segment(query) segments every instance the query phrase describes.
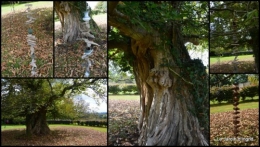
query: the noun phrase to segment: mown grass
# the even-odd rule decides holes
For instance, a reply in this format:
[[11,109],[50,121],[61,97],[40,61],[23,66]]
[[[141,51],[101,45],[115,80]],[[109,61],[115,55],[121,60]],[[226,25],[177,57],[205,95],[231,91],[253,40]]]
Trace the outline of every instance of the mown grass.
[[[25,4],[32,4],[32,7],[30,8],[38,8],[49,7],[53,7],[53,2],[51,1],[40,1],[38,2],[23,3],[21,4],[14,4],[14,9],[15,13],[21,11],[25,11],[27,7],[26,8]],[[5,5],[1,5],[1,14],[4,15],[8,14],[9,13],[13,13],[13,9],[12,11],[13,5],[11,4],[3,4]]]
[[116,100],[139,100],[140,98],[140,96],[138,95],[109,95],[109,99]]
[[[94,130],[96,130],[102,132],[107,132],[107,128],[101,127],[92,127],[88,126],[72,125],[68,125],[56,124],[53,124],[49,125],[50,129],[54,128],[67,127],[72,127],[72,126],[76,128],[88,128]],[[24,125],[1,125],[1,131],[7,130],[20,129],[24,129],[27,127]]]
[[[233,105],[230,103],[225,102],[221,103],[217,104],[219,103],[213,104],[212,100],[211,102],[210,100],[210,111],[211,115],[213,113],[218,113],[222,112],[233,111]],[[242,101],[241,98],[238,106],[239,107],[241,111],[242,110],[250,109],[259,108],[259,98],[257,96],[252,99],[247,97],[245,101]]]
[[[242,56],[238,56],[237,59],[241,61],[241,60],[245,60],[249,61],[249,60],[253,61],[254,59],[253,55],[240,55]],[[228,57],[220,57],[220,62],[223,62],[230,61],[234,60],[235,56],[230,56]],[[218,57],[210,57],[210,65],[213,64],[217,63],[218,59]]]

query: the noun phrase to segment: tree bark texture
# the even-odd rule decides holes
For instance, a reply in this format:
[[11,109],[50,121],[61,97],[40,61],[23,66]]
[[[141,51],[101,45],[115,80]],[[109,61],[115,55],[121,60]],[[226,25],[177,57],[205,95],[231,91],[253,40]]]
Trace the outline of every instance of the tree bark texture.
[[[133,66],[137,84],[139,85],[141,93],[141,99],[140,103],[141,107],[141,114],[139,120],[140,137],[138,141],[140,145],[147,145],[152,146],[156,145],[160,146],[169,145],[208,145],[207,141],[203,135],[197,118],[191,111],[194,107],[192,94],[188,91],[192,87],[177,76],[171,73],[168,68],[161,67],[162,59],[166,58],[171,61],[174,61],[167,49],[163,51],[157,50],[151,46],[142,44],[147,41],[142,40],[136,41],[132,40],[131,47],[132,45],[132,50],[136,57],[136,59]],[[186,49],[183,45],[179,50]],[[173,68],[178,72],[180,72],[178,68]],[[178,39],[174,40],[178,42]],[[188,57],[187,53],[185,57]]]
[[46,116],[47,110],[45,108],[41,108],[40,110],[36,112],[31,114],[27,114],[26,117],[26,134],[29,135],[46,135],[50,133],[50,130],[47,124]]
[[258,74],[259,70],[259,28],[255,27],[249,30],[249,31],[252,38],[250,46],[251,45],[252,47],[255,61],[256,71]]
[[[136,82],[141,94],[140,97],[140,114],[138,127],[140,132],[140,136],[138,141],[139,145],[158,146],[166,146],[170,145],[174,146],[178,145],[183,146],[199,145],[203,146],[207,146],[209,141],[203,132],[203,128],[199,123],[198,118],[194,113],[195,107],[194,103],[195,99],[193,94],[191,92],[193,88],[192,83],[188,82],[191,79],[182,77],[182,73],[188,73],[187,67],[180,67],[179,62],[192,64],[190,57],[184,44],[184,40],[181,34],[180,26],[176,25],[165,27],[165,32],[157,32],[159,31],[147,32],[139,28],[124,24],[117,21],[116,17],[130,19],[119,12],[116,10],[109,10],[108,21],[109,25],[115,27],[120,30],[120,33],[131,38],[130,51],[126,44],[125,47],[121,44],[116,48],[121,48],[125,53],[133,56],[133,62],[132,64]],[[173,46],[163,43],[167,37],[172,42]],[[115,8],[116,2],[109,2],[109,8]],[[114,48],[118,45],[116,44],[109,44],[116,41],[112,40],[108,45]],[[208,99],[207,94],[205,94],[203,99]],[[206,74],[206,70],[202,72]],[[203,83],[207,85],[209,83]]]
[[73,8],[73,3],[77,3],[73,1],[58,1],[56,2],[55,3],[55,11],[59,17],[60,20],[62,25],[63,35],[63,40],[65,43],[70,42],[76,41],[80,34],[80,28],[83,28],[82,23],[80,20],[81,18],[79,10],[77,10],[74,6]]

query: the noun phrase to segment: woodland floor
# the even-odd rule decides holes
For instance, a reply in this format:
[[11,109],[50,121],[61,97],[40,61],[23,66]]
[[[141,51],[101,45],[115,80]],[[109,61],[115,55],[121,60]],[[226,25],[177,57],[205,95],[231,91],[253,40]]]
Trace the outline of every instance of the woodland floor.
[[210,117],[210,145],[215,146],[258,146],[259,144],[259,112],[258,108],[256,109],[249,109],[240,111],[240,117],[239,119],[241,127],[237,128],[240,132],[238,138],[239,136],[240,141],[232,141],[230,140],[234,139],[233,129],[233,116],[232,112],[226,112],[211,114]]
[[10,130],[2,131],[1,134],[1,146],[7,146],[5,145],[12,146],[66,146],[107,146],[107,133],[105,132],[101,132],[94,130],[86,128],[70,127],[61,128],[57,127],[58,128],[54,128],[50,129],[52,130],[50,135],[40,136],[41,137],[32,136],[31,138],[25,137],[25,130],[23,129]]
[[236,66],[236,71],[235,68],[234,62],[233,64],[232,61],[225,61],[227,62],[222,62],[219,64],[214,64],[210,65],[210,73],[255,73],[255,66],[254,61],[237,61]]
[[[29,26],[24,23],[28,20],[25,12],[21,12],[15,11],[15,13],[11,13],[3,15],[2,14],[1,21],[1,71],[2,77],[31,77],[31,68],[30,64],[31,60],[30,51],[30,47],[27,43],[26,38],[28,34],[28,30]],[[32,23],[33,35],[37,37],[35,49],[35,56],[38,73],[38,77],[53,77],[53,15],[53,8],[39,8],[31,10],[33,18],[36,18],[35,22]]]
[[[63,44],[62,37],[61,25],[59,21],[55,23],[55,73],[55,77],[83,77],[85,72],[85,70],[82,66],[82,61],[81,57],[83,54],[84,49],[86,45],[84,41],[77,41],[73,43],[69,44]],[[92,66],[90,68],[90,77],[107,77],[107,22],[107,16],[106,14],[103,14],[99,15],[93,16],[93,18],[99,27],[101,31],[101,32],[97,33],[98,31],[96,30],[92,31],[94,34],[96,39],[93,41],[100,45],[99,47],[95,47],[92,55],[88,56],[91,61]]]
[[138,119],[140,110],[139,107],[139,100],[111,100],[110,98],[109,103],[109,123],[108,136],[109,140],[108,142],[108,146],[138,146],[138,140],[139,134],[137,126]]

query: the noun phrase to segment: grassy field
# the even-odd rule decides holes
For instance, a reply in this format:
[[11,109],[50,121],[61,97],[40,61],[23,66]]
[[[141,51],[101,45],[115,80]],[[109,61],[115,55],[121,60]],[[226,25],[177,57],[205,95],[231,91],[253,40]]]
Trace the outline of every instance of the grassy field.
[[[107,132],[107,128],[99,127],[91,127],[87,126],[71,125],[65,125],[55,124],[51,124],[53,125],[49,125],[50,129],[54,128],[67,127],[72,127],[72,126],[76,128],[87,128],[95,130],[102,132]],[[25,125],[6,125],[8,126],[2,125],[1,127],[1,131],[9,130],[20,129],[24,129],[26,128]]]
[[[229,111],[233,111],[233,105],[231,104],[224,104],[226,105],[216,106],[210,106],[210,111],[211,115],[213,113],[225,112]],[[259,101],[257,100],[254,101],[242,103],[238,105],[238,108],[240,108],[240,110],[244,110],[248,109],[259,108]]]
[[139,100],[140,98],[140,96],[138,95],[109,95],[109,99],[114,100]]
[[[211,100],[210,102],[210,113],[217,113],[222,112],[233,111],[233,107],[232,104],[225,101],[220,103],[215,102],[214,104]],[[259,108],[259,98],[260,97],[256,96],[252,99],[248,97],[243,101],[240,99],[238,107],[240,108],[240,110],[252,109]]]
[[[31,6],[32,9],[38,8],[53,7],[53,2],[51,1],[43,1],[39,2],[33,2],[21,4],[16,4],[14,5],[14,9],[15,13],[22,11],[25,11],[27,7],[25,7],[25,4],[32,4],[32,8]],[[13,6],[9,4],[4,4],[6,5],[1,5],[1,9],[2,7],[1,11],[2,15],[7,15],[5,14],[13,13],[12,6],[13,8]]]
[[[253,55],[241,55],[243,56],[238,56],[238,58],[237,59],[241,61],[241,60],[244,61],[253,61],[254,60]],[[220,62],[223,62],[230,61],[234,60],[235,56],[230,56],[228,57],[220,57]],[[217,63],[218,59],[218,57],[210,57],[210,65],[213,64]]]

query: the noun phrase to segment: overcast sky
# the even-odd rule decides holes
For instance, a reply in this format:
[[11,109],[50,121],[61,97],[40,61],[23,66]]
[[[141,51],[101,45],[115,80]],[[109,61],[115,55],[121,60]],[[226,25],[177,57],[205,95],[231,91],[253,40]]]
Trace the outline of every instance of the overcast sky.
[[99,1],[87,1],[87,2],[93,11],[93,9],[94,9],[96,5]]
[[102,102],[100,99],[100,105],[99,106],[97,105],[95,100],[92,98],[85,95],[82,95],[82,97],[86,102],[90,104],[90,106],[91,110],[95,110],[97,112],[107,112],[107,103],[106,102]]

